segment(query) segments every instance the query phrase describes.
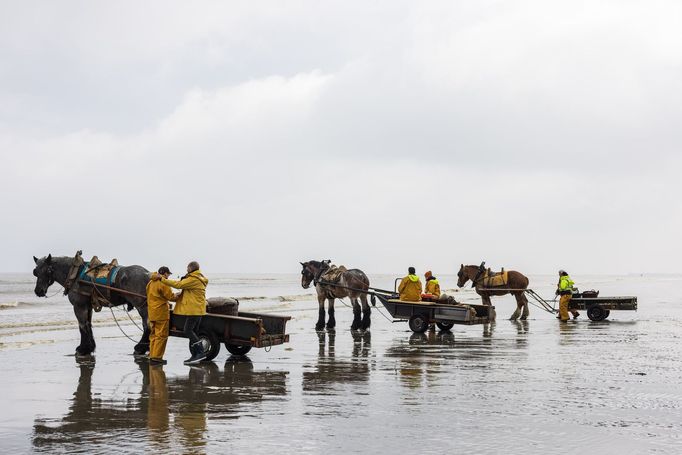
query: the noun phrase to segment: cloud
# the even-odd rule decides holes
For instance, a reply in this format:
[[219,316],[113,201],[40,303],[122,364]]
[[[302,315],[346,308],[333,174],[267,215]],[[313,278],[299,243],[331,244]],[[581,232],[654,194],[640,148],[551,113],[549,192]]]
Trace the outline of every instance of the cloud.
[[[4,18],[3,54],[11,69],[1,75],[0,100],[12,101],[0,110],[0,144],[4,219],[1,270],[16,270],[34,254],[72,254],[76,250],[154,267],[163,262],[176,268],[193,258],[215,271],[295,271],[299,259],[327,258],[372,271],[401,273],[407,264],[451,273],[459,262],[480,263],[545,273],[556,268],[601,272],[674,270],[680,248],[674,233],[682,227],[674,196],[679,193],[679,97],[680,57],[668,43],[681,39],[662,1],[647,9],[636,3],[480,3],[464,6],[447,3],[372,5],[363,14],[343,2],[310,13],[310,3],[300,2],[291,10],[239,3],[233,11],[218,3],[204,11],[169,8],[142,10],[128,23],[124,13],[91,5],[68,20],[69,7],[36,16],[24,29]],[[32,10],[30,2],[11,11],[26,19]],[[59,39],[48,40],[59,29],[66,29]],[[99,26],[86,19],[99,16]]]

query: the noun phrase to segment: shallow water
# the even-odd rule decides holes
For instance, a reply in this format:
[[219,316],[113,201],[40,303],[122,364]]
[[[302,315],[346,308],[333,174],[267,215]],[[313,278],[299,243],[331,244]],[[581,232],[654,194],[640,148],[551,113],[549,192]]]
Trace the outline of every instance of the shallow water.
[[[600,289],[602,295],[638,295],[639,312],[613,312],[606,322],[591,322],[584,317],[562,326],[552,316],[531,307],[531,321],[515,322],[504,320],[515,308],[511,298],[496,298],[499,322],[484,326],[456,326],[452,333],[412,334],[405,323],[390,323],[375,309],[371,331],[360,333],[348,332],[352,311],[337,303],[337,331],[315,332],[316,304],[298,285],[298,276],[259,277],[260,283],[245,277],[217,277],[211,295],[237,295],[263,298],[242,300],[241,309],[294,315],[288,326],[292,342],[269,351],[254,348],[246,359],[229,358],[224,350],[215,361],[192,369],[181,365],[187,355],[185,339],[170,339],[167,352],[168,366],[154,367],[133,363],[131,342],[122,336],[105,310],[96,316],[97,355],[81,361],[70,355],[79,340],[68,304],[62,300],[40,301],[30,295],[32,279],[4,294],[0,275],[0,294],[25,303],[0,310],[0,359],[6,370],[1,377],[0,447],[4,453],[137,453],[152,449],[172,453],[196,453],[276,451],[287,453],[371,453],[391,451],[433,453],[448,449],[476,453],[680,453],[682,424],[681,347],[682,311],[679,276],[582,277],[582,287]],[[550,295],[552,277],[534,277],[530,280],[543,295]],[[370,277],[381,287],[392,287],[391,276]],[[137,330],[122,312],[123,328],[132,335]],[[469,290],[456,295],[463,301],[476,299]],[[452,277],[442,277],[441,282],[454,283]],[[285,301],[280,296],[298,296]]]

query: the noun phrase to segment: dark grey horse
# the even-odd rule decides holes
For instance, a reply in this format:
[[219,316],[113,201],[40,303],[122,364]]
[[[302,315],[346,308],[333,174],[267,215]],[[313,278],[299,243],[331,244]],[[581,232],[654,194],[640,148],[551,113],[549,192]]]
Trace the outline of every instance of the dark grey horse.
[[[65,289],[65,293],[73,307],[75,315],[78,321],[81,338],[80,345],[75,349],[78,355],[88,355],[94,352],[96,345],[92,329],[92,315],[93,309],[90,296],[81,294],[85,289],[76,281],[69,289]],[[49,256],[39,259],[34,256],[35,268],[32,272],[37,279],[35,293],[39,297],[45,297],[49,288],[55,281],[64,287],[74,259],[69,257],[55,257]],[[113,306],[126,304],[130,307],[135,307],[142,318],[144,331],[142,337],[134,348],[135,354],[143,354],[149,350],[149,330],[147,322],[147,305],[146,298],[116,292],[112,291],[109,300]],[[150,274],[145,268],[137,265],[120,267],[114,287],[141,295],[146,295],[146,285],[149,280]]]
[[[371,322],[371,310],[367,298],[367,293],[361,291],[367,291],[369,287],[369,280],[365,273],[358,269],[351,269],[342,273],[334,284],[340,285],[338,286],[320,283],[320,278],[331,268],[330,261],[325,261],[309,261],[302,264],[302,287],[307,290],[312,283],[315,285],[319,307],[319,315],[315,330],[322,330],[325,326],[325,311],[324,304],[326,299],[329,303],[328,308],[329,318],[326,325],[328,329],[334,328],[336,324],[334,312],[334,299],[339,298],[349,297],[353,307],[354,318],[350,330],[369,329]],[[362,310],[359,303],[358,298],[362,303]]]

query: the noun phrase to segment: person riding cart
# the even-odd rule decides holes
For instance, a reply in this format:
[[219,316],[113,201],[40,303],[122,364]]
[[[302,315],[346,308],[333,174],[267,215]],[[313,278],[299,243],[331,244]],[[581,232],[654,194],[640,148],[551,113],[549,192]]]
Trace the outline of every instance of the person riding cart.
[[439,282],[435,276],[434,277],[431,271],[427,271],[424,276],[426,281],[425,289],[424,293],[432,298],[432,299],[437,300],[441,297],[441,292]]
[[415,272],[415,267],[408,267],[408,275],[403,278],[398,289],[400,300],[411,301],[421,301],[422,288],[422,284]]

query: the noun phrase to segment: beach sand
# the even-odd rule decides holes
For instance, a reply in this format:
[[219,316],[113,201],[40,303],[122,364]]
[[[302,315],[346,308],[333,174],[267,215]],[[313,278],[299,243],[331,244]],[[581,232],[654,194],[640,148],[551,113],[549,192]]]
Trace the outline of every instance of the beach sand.
[[[405,323],[390,323],[375,309],[370,332],[350,333],[352,311],[337,302],[337,330],[314,332],[317,303],[299,287],[296,275],[255,283],[244,277],[244,286],[235,278],[217,279],[211,295],[249,295],[262,298],[242,300],[241,309],[293,315],[288,327],[292,342],[269,350],[253,349],[246,359],[231,358],[224,348],[215,361],[191,369],[181,363],[188,356],[186,339],[169,340],[166,367],[151,367],[133,362],[132,343],[119,332],[106,310],[95,316],[96,355],[79,360],[72,355],[79,336],[66,302],[6,305],[0,312],[0,358],[3,370],[0,376],[0,445],[3,453],[249,453],[260,452],[299,453],[457,452],[462,453],[680,453],[682,449],[682,346],[682,276],[589,277],[580,287],[601,289],[601,295],[638,295],[639,312],[613,312],[606,322],[590,322],[584,314],[577,321],[562,325],[551,316],[531,306],[531,319],[522,323],[505,320],[515,308],[512,297],[495,299],[499,321],[488,326],[456,326],[451,333],[412,334]],[[551,295],[553,277],[535,278],[542,295]],[[31,277],[23,277],[24,285],[14,283],[16,294],[29,299]],[[392,287],[391,277],[380,277],[376,285]],[[122,327],[132,335],[137,330],[129,321]],[[458,296],[470,300],[476,297],[467,290]]]

